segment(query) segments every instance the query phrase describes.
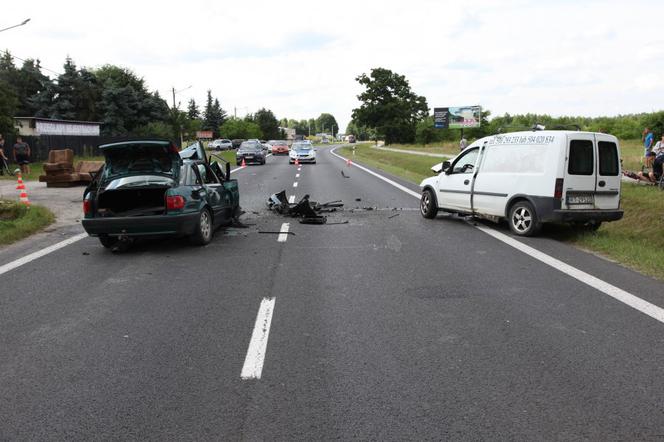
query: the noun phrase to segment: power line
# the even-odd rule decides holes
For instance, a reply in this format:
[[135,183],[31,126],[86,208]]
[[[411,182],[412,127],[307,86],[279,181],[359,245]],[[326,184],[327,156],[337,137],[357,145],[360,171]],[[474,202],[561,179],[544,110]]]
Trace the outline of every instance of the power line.
[[[39,69],[45,70],[55,74],[59,76],[63,74],[45,67],[40,64],[39,67]],[[27,62],[29,60],[23,59],[10,53],[10,55],[11,57],[23,62]],[[34,61],[39,61],[36,59],[28,59]]]

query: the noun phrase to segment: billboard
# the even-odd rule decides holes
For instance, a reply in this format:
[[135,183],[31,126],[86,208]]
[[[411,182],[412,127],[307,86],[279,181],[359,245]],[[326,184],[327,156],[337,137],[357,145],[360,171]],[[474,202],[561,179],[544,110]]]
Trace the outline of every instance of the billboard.
[[462,107],[456,107],[434,108],[434,128],[453,129],[473,128],[480,127],[481,117],[481,106],[464,106]]
[[196,138],[199,139],[212,139],[213,137],[213,131],[196,131]]

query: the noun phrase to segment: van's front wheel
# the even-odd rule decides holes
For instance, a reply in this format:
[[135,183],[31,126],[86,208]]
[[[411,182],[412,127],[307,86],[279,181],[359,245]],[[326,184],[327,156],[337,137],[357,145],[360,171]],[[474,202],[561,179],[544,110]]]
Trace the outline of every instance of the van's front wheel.
[[538,218],[535,209],[530,202],[523,200],[513,204],[510,210],[508,222],[509,226],[513,233],[520,236],[532,236],[538,233],[541,229],[542,225]]
[[436,217],[438,210],[437,204],[433,192],[429,189],[425,189],[422,193],[420,208],[421,215],[425,218],[432,219]]

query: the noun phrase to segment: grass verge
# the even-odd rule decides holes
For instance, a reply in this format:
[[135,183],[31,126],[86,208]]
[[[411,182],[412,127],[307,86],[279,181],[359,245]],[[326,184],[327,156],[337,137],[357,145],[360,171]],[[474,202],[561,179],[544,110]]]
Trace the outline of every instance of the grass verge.
[[[556,226],[545,230],[543,234],[604,256],[645,274],[664,280],[661,268],[664,251],[664,192],[655,187],[623,183],[621,205],[625,213],[622,220],[603,224],[597,232],[589,232],[566,226]],[[354,155],[351,147],[345,147],[338,150],[341,155],[351,158],[361,163],[378,168],[417,184],[423,179],[433,175],[430,169],[439,159],[372,149],[369,145],[357,144]],[[641,155],[640,141],[621,142],[622,152],[626,168],[640,169]]]
[[6,245],[15,242],[28,236],[40,230],[54,222],[55,218],[54,214],[46,208],[41,206],[35,205],[28,207],[14,201],[4,200],[0,200],[0,245]]

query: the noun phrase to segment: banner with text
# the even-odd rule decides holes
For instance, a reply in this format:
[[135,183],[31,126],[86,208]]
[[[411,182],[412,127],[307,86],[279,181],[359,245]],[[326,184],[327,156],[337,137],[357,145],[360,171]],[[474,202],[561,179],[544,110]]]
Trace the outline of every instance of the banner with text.
[[481,119],[481,106],[465,106],[463,107],[456,107],[434,108],[434,128],[451,129],[473,128],[480,127]]

